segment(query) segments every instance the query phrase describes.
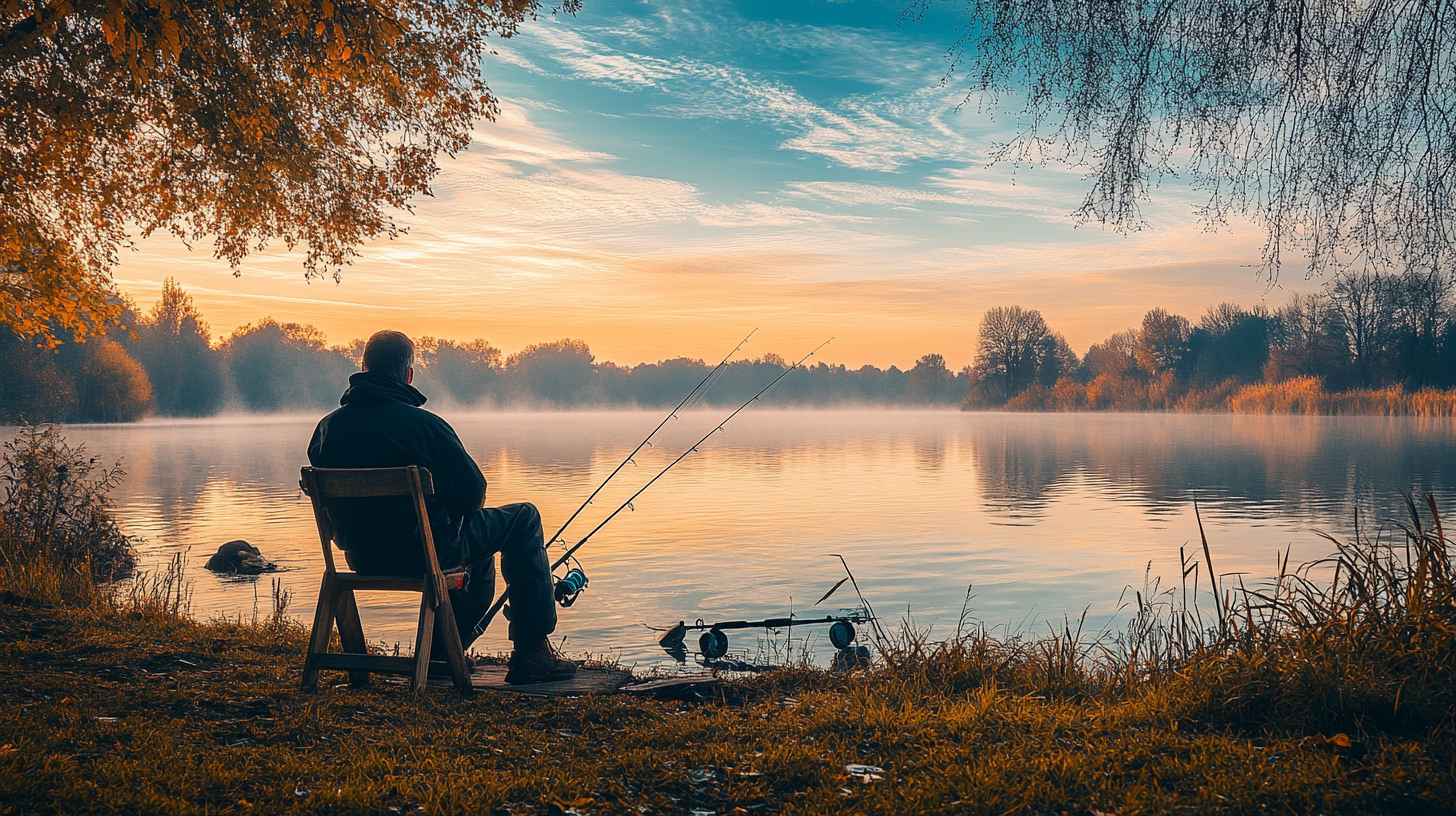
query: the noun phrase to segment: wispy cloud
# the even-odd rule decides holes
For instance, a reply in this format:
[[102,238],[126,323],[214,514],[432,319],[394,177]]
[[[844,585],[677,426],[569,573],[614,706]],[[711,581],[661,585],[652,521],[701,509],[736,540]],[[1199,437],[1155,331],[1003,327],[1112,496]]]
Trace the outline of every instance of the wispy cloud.
[[782,149],[821,155],[849,168],[893,172],[909,163],[970,154],[970,148],[960,129],[950,124],[960,115],[955,109],[956,96],[934,84],[914,90],[848,96],[830,103],[816,103],[786,83],[738,66],[680,56],[668,58],[619,49],[562,25],[543,25],[531,28],[528,35],[538,44],[533,60],[518,55],[513,59],[543,73],[542,63],[550,59],[567,75],[627,90],[653,89],[663,97],[649,107],[658,116],[746,121],[774,129],[783,134]]
[[960,206],[964,204],[964,199],[942,193],[924,190],[851,182],[816,181],[812,182],[790,182],[785,187],[794,195],[819,199],[849,206],[878,205],[901,206],[928,203],[950,204]]

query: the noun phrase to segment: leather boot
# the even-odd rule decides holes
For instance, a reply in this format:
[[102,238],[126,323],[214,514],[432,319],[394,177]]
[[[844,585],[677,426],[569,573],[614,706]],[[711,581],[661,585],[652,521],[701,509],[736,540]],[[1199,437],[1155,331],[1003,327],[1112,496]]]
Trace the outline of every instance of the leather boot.
[[506,682],[512,684],[525,684],[566,680],[572,678],[578,669],[572,661],[562,659],[547,639],[542,639],[532,646],[527,648],[516,647],[513,651],[508,663]]

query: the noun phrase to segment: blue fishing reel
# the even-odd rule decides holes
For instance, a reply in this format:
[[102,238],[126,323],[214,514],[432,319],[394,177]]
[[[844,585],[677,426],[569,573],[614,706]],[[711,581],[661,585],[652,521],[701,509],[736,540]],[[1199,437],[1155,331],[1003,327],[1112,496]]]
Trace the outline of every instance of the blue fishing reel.
[[564,608],[573,606],[578,597],[587,587],[589,580],[583,569],[579,565],[570,568],[564,577],[556,581],[554,588],[554,597],[556,602]]

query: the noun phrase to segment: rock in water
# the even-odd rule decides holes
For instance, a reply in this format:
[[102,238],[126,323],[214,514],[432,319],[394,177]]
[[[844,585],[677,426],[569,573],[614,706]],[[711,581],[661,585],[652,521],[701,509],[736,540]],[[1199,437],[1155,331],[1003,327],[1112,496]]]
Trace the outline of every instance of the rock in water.
[[261,554],[258,549],[245,540],[234,540],[221,545],[205,565],[206,569],[216,572],[248,574],[254,574],[276,570],[276,565]]
[[273,571],[278,568],[275,564],[259,553],[243,553],[240,558],[237,572],[241,574],[254,574]]

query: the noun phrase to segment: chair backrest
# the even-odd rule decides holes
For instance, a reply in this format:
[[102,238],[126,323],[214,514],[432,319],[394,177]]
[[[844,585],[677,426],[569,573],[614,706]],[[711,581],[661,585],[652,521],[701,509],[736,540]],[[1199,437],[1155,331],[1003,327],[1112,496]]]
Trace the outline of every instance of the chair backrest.
[[[330,469],[306,467],[301,470],[302,486],[306,494],[323,499],[380,497],[413,495],[413,487],[409,477],[412,470],[417,473],[422,493],[426,496],[434,495],[432,476],[427,469],[416,466],[394,468],[350,469]],[[313,483],[309,484],[309,473],[313,474]]]
[[333,522],[328,512],[329,501],[340,499],[411,497],[427,567],[443,585],[424,498],[434,493],[432,476],[427,469],[417,466],[392,468],[350,469],[301,468],[300,486],[311,499],[320,536],[327,572],[335,572],[332,550],[335,534]]

